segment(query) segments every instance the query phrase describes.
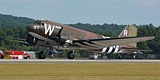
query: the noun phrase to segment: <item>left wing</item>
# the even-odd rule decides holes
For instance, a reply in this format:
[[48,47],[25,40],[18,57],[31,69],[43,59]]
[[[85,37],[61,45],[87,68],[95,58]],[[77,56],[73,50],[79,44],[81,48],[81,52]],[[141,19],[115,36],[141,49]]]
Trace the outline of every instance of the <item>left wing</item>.
[[73,40],[72,43],[76,45],[76,46],[88,48],[101,48],[113,46],[125,44],[132,43],[140,42],[154,39],[156,37],[152,36],[147,36],[149,37],[129,37],[115,38],[106,38],[96,39],[92,39],[78,40]]

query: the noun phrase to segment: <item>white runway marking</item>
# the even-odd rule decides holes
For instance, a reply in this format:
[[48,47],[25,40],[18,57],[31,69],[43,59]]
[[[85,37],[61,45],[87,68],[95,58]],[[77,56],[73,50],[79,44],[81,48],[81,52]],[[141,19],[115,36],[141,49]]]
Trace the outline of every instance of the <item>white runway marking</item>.
[[20,60],[6,59],[2,59],[1,61],[0,59],[0,63],[160,63],[160,60],[75,60],[61,59],[32,59],[28,60],[30,59],[24,60]]

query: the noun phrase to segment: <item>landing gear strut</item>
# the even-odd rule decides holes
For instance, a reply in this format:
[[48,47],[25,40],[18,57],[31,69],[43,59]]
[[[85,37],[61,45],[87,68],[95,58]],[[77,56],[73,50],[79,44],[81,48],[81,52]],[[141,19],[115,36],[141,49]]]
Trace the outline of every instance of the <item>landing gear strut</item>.
[[67,58],[70,59],[74,59],[75,56],[74,51],[69,51],[67,54]]

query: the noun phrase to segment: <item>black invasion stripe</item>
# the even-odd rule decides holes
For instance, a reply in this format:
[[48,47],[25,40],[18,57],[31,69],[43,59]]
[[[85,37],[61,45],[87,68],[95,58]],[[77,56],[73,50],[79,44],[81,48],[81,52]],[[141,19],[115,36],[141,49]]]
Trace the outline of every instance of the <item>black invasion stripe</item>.
[[112,53],[114,53],[115,49],[114,47],[111,52]]
[[96,46],[92,46],[82,42],[79,42],[80,44],[91,47],[95,47]]
[[82,42],[78,42],[83,45],[88,45]]
[[96,44],[90,41],[88,41],[88,43],[92,44]]
[[118,53],[121,49],[119,46]]
[[106,51],[104,52],[107,53],[109,51],[110,47],[107,47]]
[[91,42],[93,41],[88,41],[89,44],[92,44],[98,46],[103,46],[98,44]]

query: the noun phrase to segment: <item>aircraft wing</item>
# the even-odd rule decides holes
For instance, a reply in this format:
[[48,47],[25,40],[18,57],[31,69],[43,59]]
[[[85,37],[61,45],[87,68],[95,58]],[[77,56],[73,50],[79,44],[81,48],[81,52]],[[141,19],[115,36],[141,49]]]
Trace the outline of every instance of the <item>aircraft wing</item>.
[[16,38],[12,38],[11,40],[13,41],[24,42],[26,41],[26,39]]
[[11,41],[19,42],[19,43],[29,46],[31,46],[31,43],[30,45],[27,41],[26,43],[26,39],[18,38],[12,38]]
[[120,53],[124,53],[137,52],[151,52],[153,50],[147,50],[135,48],[122,48],[121,50],[122,52]]
[[78,40],[73,40],[72,43],[80,47],[91,48],[101,48],[113,46],[125,44],[132,43],[140,42],[154,39],[156,37],[152,36],[148,36],[146,37],[129,37],[115,38],[106,38],[96,39],[92,39]]

